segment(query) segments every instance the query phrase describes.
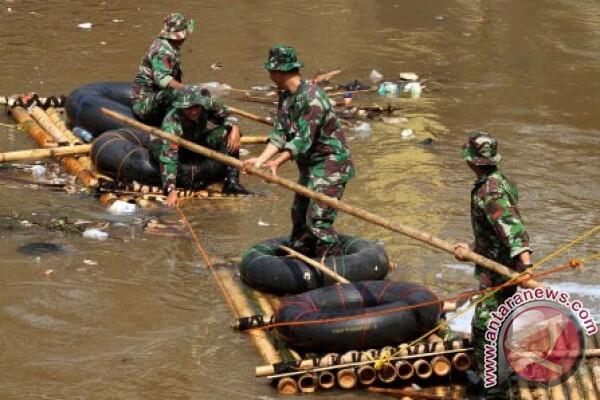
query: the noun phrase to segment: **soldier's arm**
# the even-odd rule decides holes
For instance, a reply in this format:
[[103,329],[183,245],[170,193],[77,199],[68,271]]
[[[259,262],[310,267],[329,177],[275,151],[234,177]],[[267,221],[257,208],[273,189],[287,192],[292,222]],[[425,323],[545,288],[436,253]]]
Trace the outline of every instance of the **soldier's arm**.
[[[179,154],[178,149],[178,145],[162,139],[159,154],[159,164],[162,186],[164,191],[167,192],[174,190],[176,187],[176,181],[179,161],[178,156]],[[180,124],[166,121],[160,128],[165,132],[179,136],[182,136],[183,132]]]
[[510,256],[514,258],[525,252],[528,254],[531,250],[529,246],[529,236],[526,230],[523,222],[517,210],[515,205],[511,204],[509,197],[501,192],[487,194],[484,199],[487,219],[492,225],[498,237],[506,247],[510,248]]
[[152,66],[154,83],[158,86],[163,89],[167,87],[170,87],[174,89],[179,89],[184,86],[173,77],[173,69],[176,63],[175,56],[174,54],[160,52],[151,58],[151,64]]
[[307,153],[312,145],[317,133],[320,128],[320,124],[323,114],[323,106],[318,98],[312,98],[307,103],[302,106],[301,115],[298,119],[297,124],[297,130],[294,137],[284,145],[284,149],[289,151],[294,159],[299,155]]

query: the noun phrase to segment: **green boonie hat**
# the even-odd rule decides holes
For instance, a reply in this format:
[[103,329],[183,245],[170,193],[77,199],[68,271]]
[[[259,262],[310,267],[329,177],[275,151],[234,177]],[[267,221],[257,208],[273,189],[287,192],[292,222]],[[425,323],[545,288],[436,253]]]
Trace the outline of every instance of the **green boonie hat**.
[[186,85],[184,88],[180,89],[175,92],[175,98],[172,104],[176,108],[183,109],[191,107],[195,105],[199,105],[206,110],[211,108],[211,99],[201,93],[201,89],[197,86],[191,85]]
[[190,19],[186,19],[182,14],[178,13],[172,13],[165,17],[164,21],[164,25],[162,30],[158,36],[165,39],[176,40],[181,40],[185,39],[187,35],[193,32],[195,28],[195,24],[194,20]]
[[501,156],[497,150],[498,145],[497,140],[484,131],[476,131],[468,133],[470,134],[469,140],[463,147],[461,154],[464,160],[475,165],[487,165],[494,166],[501,160]]
[[280,71],[287,72],[295,68],[303,67],[303,63],[297,60],[296,50],[292,47],[283,45],[276,45],[269,50],[268,59],[264,66],[268,71]]

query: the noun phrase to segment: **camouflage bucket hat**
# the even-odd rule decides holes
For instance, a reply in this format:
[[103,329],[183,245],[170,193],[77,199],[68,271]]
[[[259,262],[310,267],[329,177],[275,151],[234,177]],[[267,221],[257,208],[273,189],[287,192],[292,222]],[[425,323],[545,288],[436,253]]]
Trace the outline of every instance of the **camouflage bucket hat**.
[[197,86],[188,85],[181,89],[176,91],[175,96],[173,103],[172,102],[173,107],[183,109],[191,107],[195,105],[199,105],[205,109],[209,109],[211,106],[211,99],[201,93],[201,89]]
[[464,160],[475,165],[489,165],[494,166],[501,160],[501,156],[497,150],[498,145],[496,139],[492,137],[487,133],[482,131],[476,131],[470,133],[469,141],[464,145],[461,154]]
[[268,71],[280,71],[287,72],[295,68],[303,67],[303,63],[298,61],[295,49],[293,47],[282,45],[276,45],[269,50],[268,59],[264,66]]
[[159,35],[161,38],[173,40],[181,40],[185,39],[187,35],[193,32],[195,28],[195,24],[194,20],[190,19],[186,19],[182,14],[178,13],[170,13],[164,20],[164,25],[162,30]]

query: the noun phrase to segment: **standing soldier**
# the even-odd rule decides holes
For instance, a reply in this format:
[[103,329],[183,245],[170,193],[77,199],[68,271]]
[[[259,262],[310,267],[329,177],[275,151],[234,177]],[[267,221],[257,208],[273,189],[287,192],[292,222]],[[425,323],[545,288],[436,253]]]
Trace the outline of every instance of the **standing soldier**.
[[[519,272],[531,267],[529,237],[518,209],[518,193],[516,185],[502,174],[497,167],[501,157],[497,150],[497,141],[487,133],[479,131],[471,133],[469,140],[463,147],[462,156],[477,177],[471,193],[471,218],[474,235],[474,243],[459,243],[455,245],[454,254],[457,259],[463,261],[464,250],[469,249]],[[482,382],[484,375],[484,346],[486,342],[485,336],[487,325],[491,318],[490,313],[494,311],[508,298],[516,292],[516,286],[510,286],[499,291],[477,305],[472,322],[472,341],[474,349],[474,357],[478,374]],[[479,281],[481,290],[500,285],[507,281],[505,277],[476,265],[475,274]],[[497,386],[485,390],[485,399],[501,399],[508,398],[508,382],[499,382]]]
[[[239,158],[240,134],[237,121],[221,103],[202,94],[198,86],[185,86],[184,88],[175,92],[175,99],[172,104],[172,108],[164,118],[161,129],[166,132],[173,134],[223,153]],[[177,180],[180,164],[180,151],[178,145],[162,139],[155,139],[152,143],[152,154],[159,163],[163,190],[167,196],[166,205],[171,207],[179,204],[176,188]],[[223,192],[245,194],[249,193],[239,184],[239,170],[232,167],[227,167]],[[208,121],[216,125],[215,129],[207,129]]]
[[[291,47],[279,45],[270,49],[267,62],[263,65],[269,72],[270,78],[277,86],[280,91],[277,116],[274,128],[269,135],[269,143],[260,156],[246,160],[245,164],[259,168],[264,165],[275,174],[281,165],[292,158],[296,161],[300,172],[299,183],[315,191],[337,199],[341,199],[347,182],[354,176],[355,172],[347,142],[330,100],[321,88],[302,79],[299,69],[303,64],[297,60],[296,51]],[[311,199],[296,194],[292,208],[292,218],[293,228],[290,239],[290,245],[305,254],[317,257],[339,254],[341,250],[340,243],[336,232],[332,226],[337,213],[335,209]]]
[[181,81],[182,77],[180,48],[186,38],[195,28],[194,20],[189,20],[179,13],[171,13],[164,20],[164,26],[158,37],[154,40],[149,49],[142,59],[133,84],[134,97],[133,102],[133,112],[141,121],[154,125],[160,124],[164,116],[169,109],[173,100],[174,90],[183,88]]

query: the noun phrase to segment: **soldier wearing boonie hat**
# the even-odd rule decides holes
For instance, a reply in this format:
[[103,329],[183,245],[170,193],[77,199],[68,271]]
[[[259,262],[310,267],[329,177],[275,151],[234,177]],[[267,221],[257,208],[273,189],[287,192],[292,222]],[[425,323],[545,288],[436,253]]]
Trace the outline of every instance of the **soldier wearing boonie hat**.
[[195,30],[195,22],[178,13],[172,13],[165,17],[163,27],[158,36],[151,45],[148,51],[143,57],[133,84],[134,97],[133,102],[133,112],[140,120],[153,125],[158,125],[168,110],[173,99],[174,91],[183,87],[181,80],[182,76],[180,47],[184,40]]
[[[175,91],[173,105],[162,122],[161,129],[166,132],[192,141],[219,152],[239,159],[240,133],[238,126],[238,121],[222,103],[203,93],[199,87],[191,85],[186,85],[182,89]],[[178,200],[176,190],[178,178],[180,158],[179,147],[166,140],[158,138],[153,140],[151,148],[153,156],[159,165],[163,190],[167,196],[166,206],[176,205]],[[223,192],[230,193],[249,194],[239,182],[239,170],[232,167],[226,167]],[[197,189],[212,182],[204,182],[205,177],[199,176],[192,176],[190,180],[194,186],[192,189]],[[208,129],[209,122],[217,127]]]
[[[517,206],[519,196],[516,185],[501,173],[497,166],[502,157],[499,153],[497,140],[484,131],[469,132],[469,138],[460,154],[477,176],[471,195],[471,217],[474,239],[472,243],[457,243],[454,248],[454,255],[459,260],[464,261],[463,252],[468,249],[500,263],[518,272],[522,272],[532,266],[530,256],[529,237]],[[486,342],[485,335],[492,314],[502,303],[516,292],[516,286],[510,286],[497,291],[477,305],[472,322],[472,334],[471,338],[474,350],[473,356],[477,372],[482,383],[484,376],[484,351]],[[476,265],[475,274],[480,283],[480,290],[503,284],[508,279],[503,276]],[[499,381],[495,387],[485,389],[480,386],[477,390],[487,399],[509,399],[509,381]]]
[[[271,48],[264,66],[269,72],[270,78],[280,89],[278,110],[274,128],[269,135],[269,143],[261,155],[244,161],[247,164],[259,168],[264,165],[275,173],[282,164],[291,159],[296,161],[300,172],[299,183],[317,192],[336,198],[341,199],[347,183],[355,174],[353,163],[345,136],[328,96],[320,87],[302,79],[299,70],[304,64],[298,60],[295,49],[289,46],[278,45]],[[289,242],[292,247],[307,255],[317,257],[340,254],[341,248],[337,233],[333,227],[336,214],[336,210],[314,200],[296,194],[292,208],[292,219],[293,227]]]

